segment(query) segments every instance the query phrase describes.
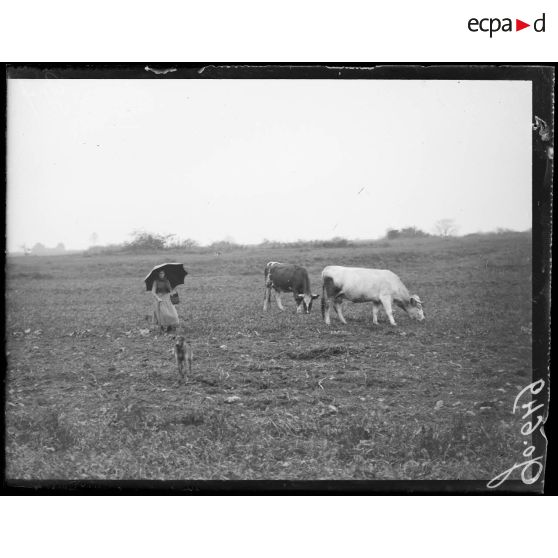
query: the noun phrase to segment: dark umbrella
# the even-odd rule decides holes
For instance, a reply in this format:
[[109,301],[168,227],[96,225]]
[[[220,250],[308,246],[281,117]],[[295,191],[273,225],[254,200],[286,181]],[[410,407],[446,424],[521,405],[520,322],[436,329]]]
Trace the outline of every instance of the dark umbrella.
[[145,278],[146,288],[147,291],[151,291],[153,283],[158,276],[158,272],[162,270],[165,271],[165,276],[169,281],[173,290],[177,285],[184,284],[184,279],[187,273],[182,263],[166,263],[154,267]]

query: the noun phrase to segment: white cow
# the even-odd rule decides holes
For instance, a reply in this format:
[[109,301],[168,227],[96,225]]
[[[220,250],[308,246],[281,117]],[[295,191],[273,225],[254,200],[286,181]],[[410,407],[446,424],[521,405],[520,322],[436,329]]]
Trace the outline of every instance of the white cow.
[[373,302],[373,324],[378,325],[378,311],[382,305],[392,325],[396,325],[393,315],[392,308],[392,302],[405,310],[410,317],[420,321],[425,319],[421,301],[417,294],[409,296],[409,292],[397,275],[388,270],[335,266],[327,266],[322,272],[323,291],[322,300],[322,315],[326,324],[330,325],[330,309],[332,300],[335,309],[342,323],[346,323],[341,308],[342,302],[346,299],[355,303],[366,302]]

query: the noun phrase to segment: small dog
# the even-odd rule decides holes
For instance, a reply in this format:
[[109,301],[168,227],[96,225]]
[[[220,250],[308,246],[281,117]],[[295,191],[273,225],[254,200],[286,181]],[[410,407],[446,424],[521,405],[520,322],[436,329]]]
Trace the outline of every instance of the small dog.
[[192,367],[193,353],[191,345],[187,342],[183,336],[175,337],[174,353],[180,379],[179,381],[185,381],[185,372],[184,368],[187,362],[188,368],[188,374],[191,374]]

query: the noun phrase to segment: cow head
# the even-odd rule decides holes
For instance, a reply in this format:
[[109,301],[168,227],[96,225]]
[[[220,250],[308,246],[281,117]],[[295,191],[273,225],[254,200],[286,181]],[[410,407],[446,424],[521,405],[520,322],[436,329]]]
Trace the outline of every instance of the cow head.
[[313,301],[321,296],[317,294],[306,295],[304,294],[299,294],[295,297],[297,308],[297,313],[304,313],[308,314],[311,310]]
[[410,296],[409,303],[406,307],[406,311],[410,317],[419,321],[423,321],[425,319],[425,315],[423,309],[423,304],[418,295],[415,294]]

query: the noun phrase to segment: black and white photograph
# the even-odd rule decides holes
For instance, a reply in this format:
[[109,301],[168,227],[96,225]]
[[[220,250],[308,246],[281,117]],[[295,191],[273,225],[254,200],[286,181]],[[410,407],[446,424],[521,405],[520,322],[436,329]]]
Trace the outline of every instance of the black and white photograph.
[[122,65],[10,65],[7,72],[7,114],[5,470],[6,483],[22,486],[67,486],[73,482],[145,488],[158,481],[180,481],[189,486],[252,487],[253,491],[272,489],[399,491],[543,492],[547,443],[541,430],[548,412],[551,204],[553,144],[553,68],[538,66],[474,66],[212,65],[126,64]]

